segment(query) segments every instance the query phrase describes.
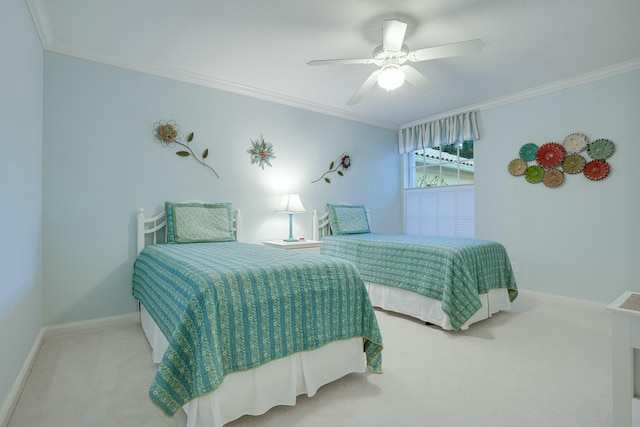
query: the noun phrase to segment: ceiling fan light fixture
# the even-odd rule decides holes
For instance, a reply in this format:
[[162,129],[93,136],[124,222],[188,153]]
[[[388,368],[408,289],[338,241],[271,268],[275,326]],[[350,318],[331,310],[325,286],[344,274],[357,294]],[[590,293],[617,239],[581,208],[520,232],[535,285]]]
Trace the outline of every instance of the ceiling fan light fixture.
[[380,73],[377,78],[378,85],[385,90],[390,91],[402,86],[405,80],[405,76],[402,70],[399,65],[395,64],[391,64],[384,67]]

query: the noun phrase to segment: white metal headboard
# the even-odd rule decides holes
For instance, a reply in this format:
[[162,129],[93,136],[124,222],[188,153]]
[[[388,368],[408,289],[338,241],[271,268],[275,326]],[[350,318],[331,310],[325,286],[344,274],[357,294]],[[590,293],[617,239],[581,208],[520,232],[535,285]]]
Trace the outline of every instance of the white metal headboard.
[[[312,240],[318,240],[325,236],[332,235],[328,211],[326,211],[319,216],[317,210],[313,210],[313,215]],[[371,227],[370,212],[367,208],[365,211],[370,228]]]
[[[139,254],[146,246],[159,243],[166,243],[166,216],[164,210],[160,213],[152,217],[144,217],[144,208],[139,208],[137,218],[137,253]],[[239,210],[233,210],[233,230],[236,241],[240,241],[240,214]],[[179,203],[205,203],[205,202],[194,200],[190,200]]]

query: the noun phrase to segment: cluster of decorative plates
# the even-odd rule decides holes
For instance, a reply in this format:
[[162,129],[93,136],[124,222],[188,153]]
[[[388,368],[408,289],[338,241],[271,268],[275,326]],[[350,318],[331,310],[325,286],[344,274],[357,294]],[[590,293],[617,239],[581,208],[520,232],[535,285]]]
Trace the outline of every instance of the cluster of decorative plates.
[[[548,187],[553,188],[560,186],[564,181],[565,174],[575,175],[582,174],[590,180],[597,181],[606,178],[612,169],[606,159],[612,156],[615,150],[615,145],[610,139],[599,139],[592,142],[582,133],[572,133],[565,138],[562,145],[556,142],[548,142],[541,146],[531,143],[523,145],[519,151],[519,158],[512,160],[507,168],[512,176],[524,176],[527,182],[536,184],[542,182]],[[590,159],[588,159],[582,154],[585,150]]]

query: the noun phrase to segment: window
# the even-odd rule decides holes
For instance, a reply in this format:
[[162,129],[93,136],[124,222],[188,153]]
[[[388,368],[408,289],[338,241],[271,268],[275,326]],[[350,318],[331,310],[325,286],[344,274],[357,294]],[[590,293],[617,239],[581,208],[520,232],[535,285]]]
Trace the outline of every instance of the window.
[[474,166],[473,141],[466,141],[461,144],[454,144],[433,148],[424,148],[407,153],[408,158],[405,184],[405,188],[419,188],[469,184],[474,184]]
[[428,236],[455,237],[473,238],[475,234],[474,199],[474,168],[473,141],[466,141],[461,144],[455,144],[433,148],[425,148],[406,153],[404,204],[404,230],[406,234]]

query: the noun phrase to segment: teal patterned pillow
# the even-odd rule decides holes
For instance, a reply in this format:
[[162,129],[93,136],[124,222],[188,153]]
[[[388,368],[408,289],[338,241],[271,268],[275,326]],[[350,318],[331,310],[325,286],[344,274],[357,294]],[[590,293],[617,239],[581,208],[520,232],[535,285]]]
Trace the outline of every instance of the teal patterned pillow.
[[179,203],[165,202],[166,223],[167,237],[167,243],[184,243],[234,241],[232,215],[232,207],[230,203],[203,204],[204,203]]
[[327,204],[327,208],[329,215],[330,226],[334,235],[369,233],[370,233],[370,229],[365,206],[363,205],[337,205]]

